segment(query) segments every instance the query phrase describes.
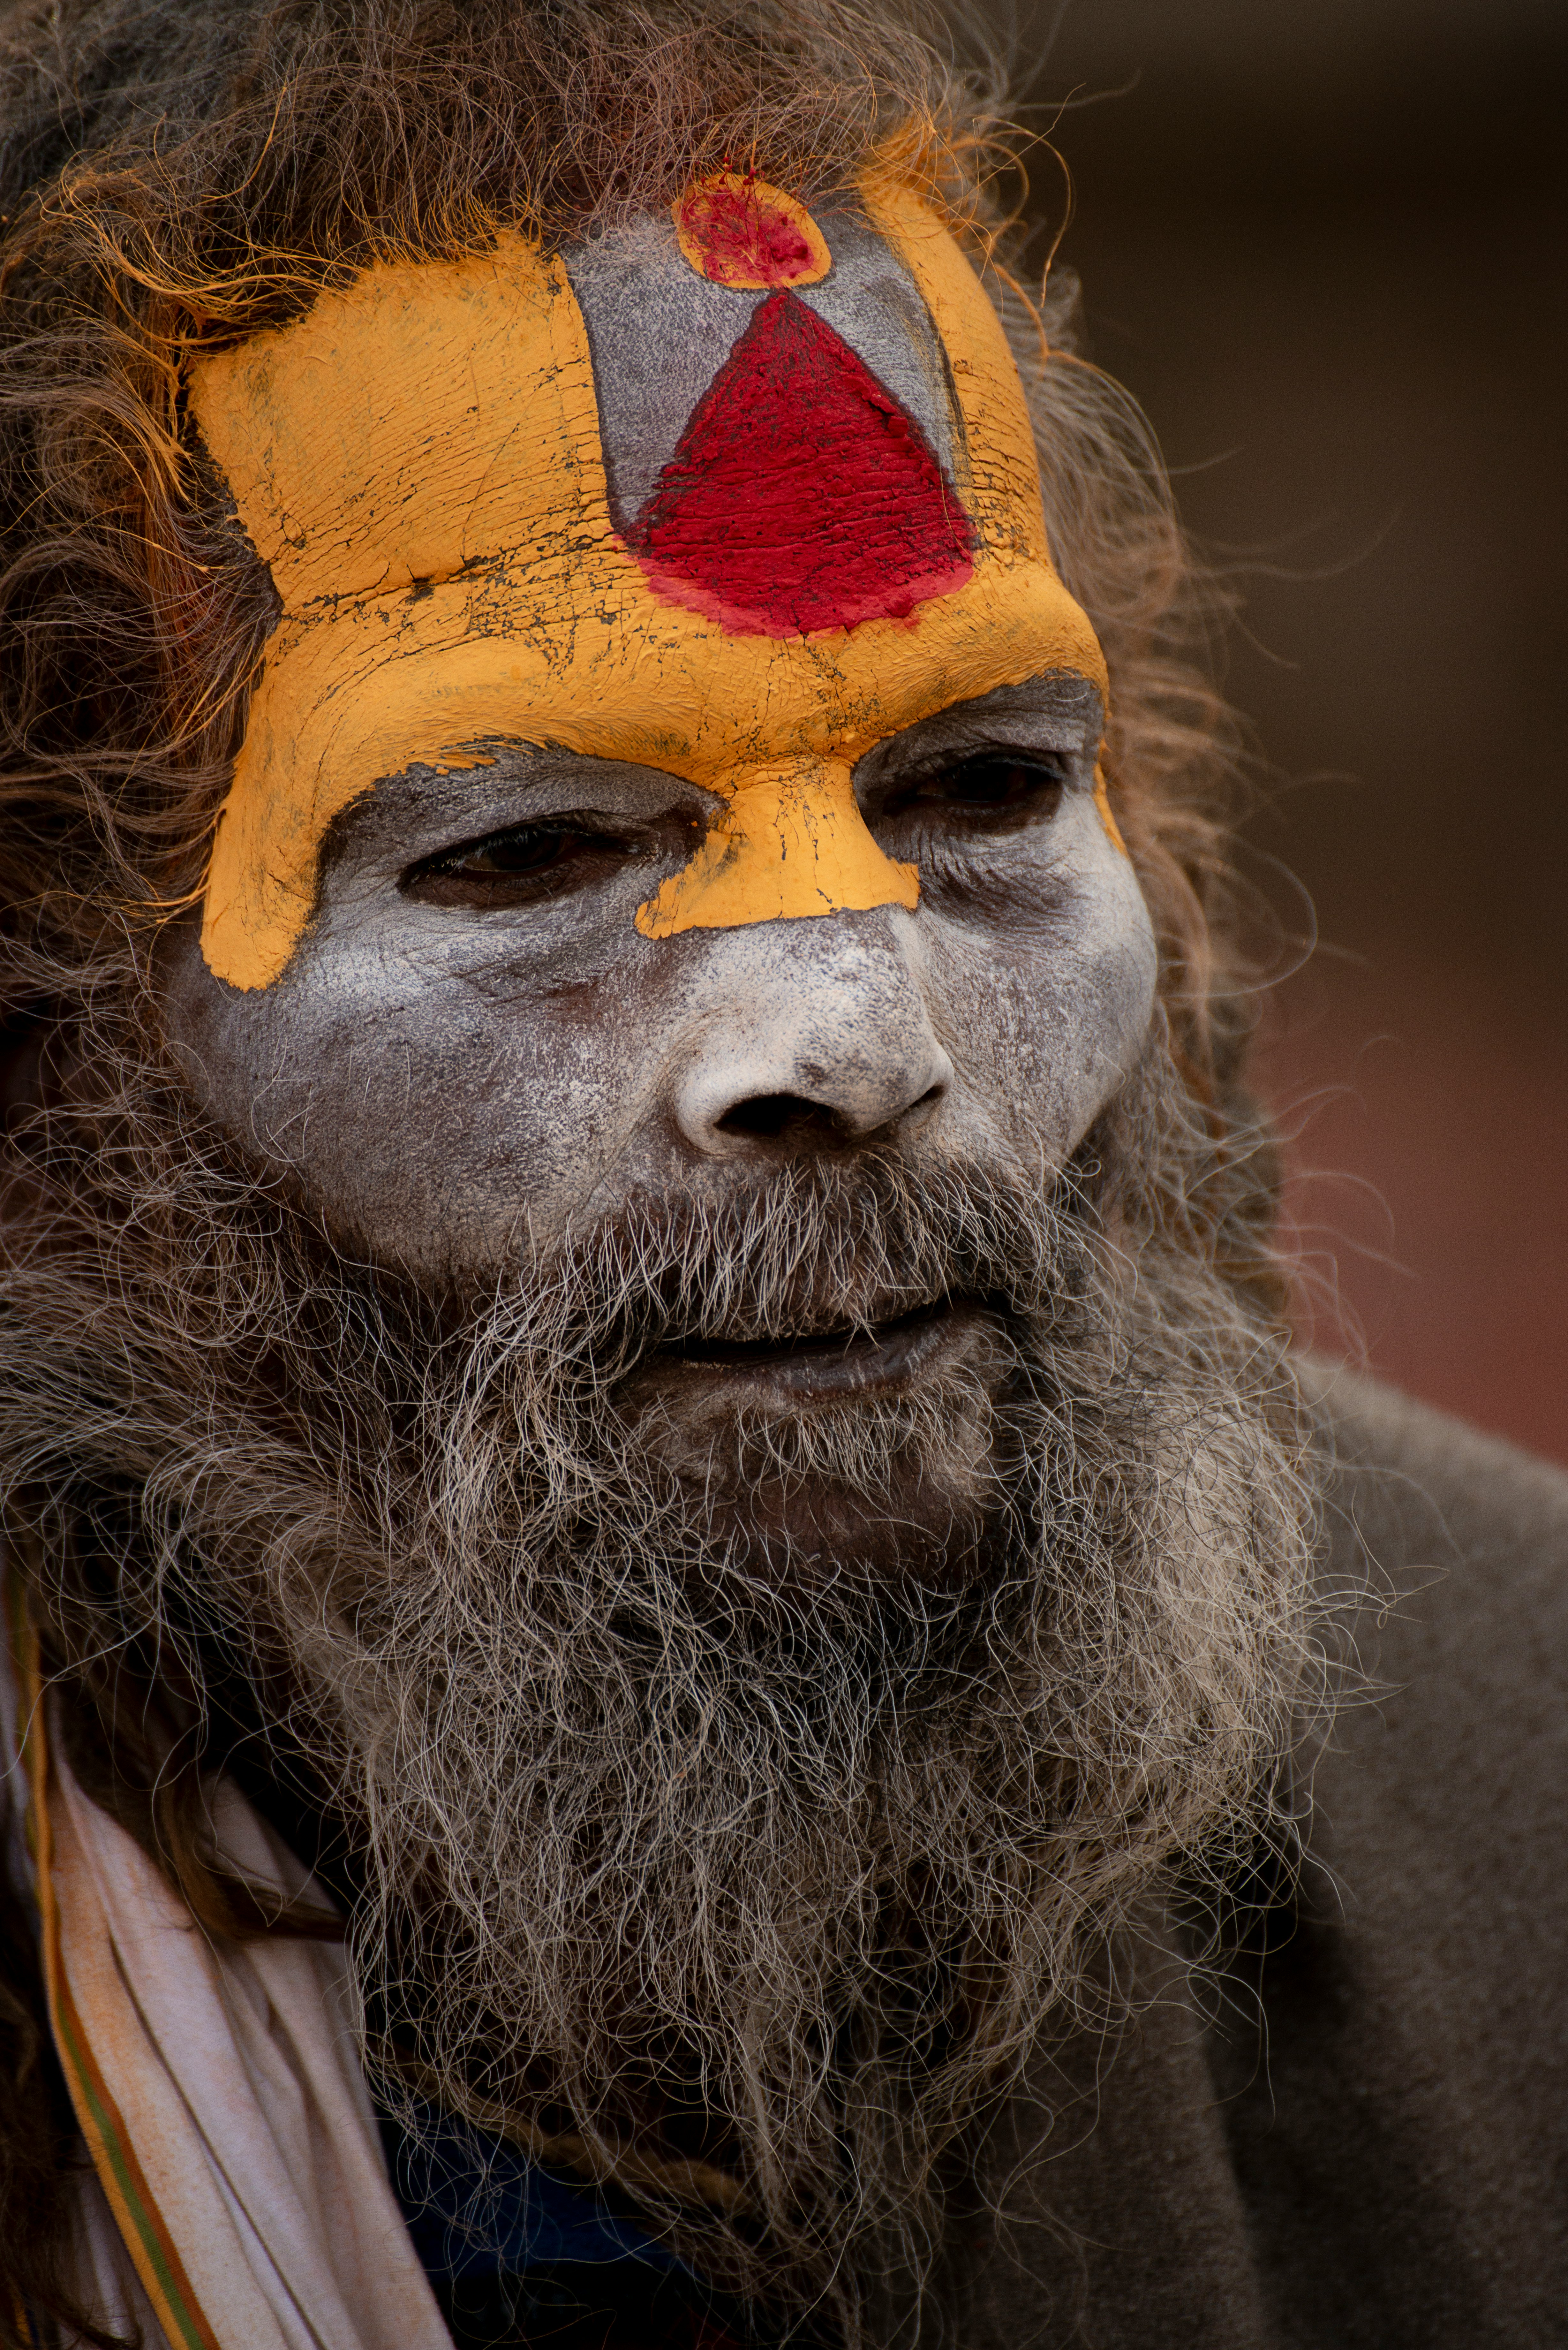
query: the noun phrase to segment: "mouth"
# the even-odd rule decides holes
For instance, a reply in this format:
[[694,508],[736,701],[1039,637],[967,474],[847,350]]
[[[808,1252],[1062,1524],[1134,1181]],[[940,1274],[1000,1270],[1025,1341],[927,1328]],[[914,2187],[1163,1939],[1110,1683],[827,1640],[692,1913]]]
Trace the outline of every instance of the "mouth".
[[961,1298],[935,1301],[882,1323],[739,1343],[711,1339],[680,1339],[659,1351],[665,1365],[692,1378],[735,1387],[770,1388],[796,1399],[826,1399],[869,1391],[888,1392],[909,1385],[933,1368],[940,1358],[972,1337],[984,1311],[975,1299]]

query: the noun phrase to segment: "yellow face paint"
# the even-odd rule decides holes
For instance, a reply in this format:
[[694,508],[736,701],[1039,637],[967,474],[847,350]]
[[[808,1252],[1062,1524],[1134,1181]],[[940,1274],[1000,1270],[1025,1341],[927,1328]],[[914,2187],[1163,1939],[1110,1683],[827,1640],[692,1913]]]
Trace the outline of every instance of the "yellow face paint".
[[941,224],[905,189],[865,189],[866,213],[919,286],[950,360],[958,411],[951,473],[969,548],[962,584],[851,625],[784,633],[710,608],[613,525],[587,330],[563,264],[509,236],[482,260],[372,268],[344,291],[323,293],[306,317],[192,369],[193,413],[283,603],[215,839],[202,941],[213,973],[243,990],[268,986],[286,967],[311,914],[320,841],[333,816],[384,778],[415,765],[469,768],[504,740],[659,768],[717,795],[725,806],[695,858],[637,915],[644,936],[918,900],[915,868],[888,861],[862,821],[848,779],[855,762],[877,742],[960,701],[1057,669],[1106,684],[1103,659],[1087,620],[1051,569],[1030,424],[1011,353],[984,291]]

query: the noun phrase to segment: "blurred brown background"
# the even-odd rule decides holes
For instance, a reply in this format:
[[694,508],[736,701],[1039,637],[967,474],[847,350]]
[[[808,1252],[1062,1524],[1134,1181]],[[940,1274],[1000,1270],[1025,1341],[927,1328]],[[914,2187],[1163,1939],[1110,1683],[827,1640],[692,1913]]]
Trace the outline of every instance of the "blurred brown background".
[[[1265,1077],[1293,1140],[1292,1206],[1308,1263],[1317,1343],[1347,1349],[1423,1397],[1560,1459],[1568,1459],[1568,771],[1563,746],[1564,599],[1568,7],[1550,0],[1072,0],[1018,26],[1038,102],[1069,101],[1052,134],[1076,186],[1062,254],[1084,276],[1091,354],[1138,394],[1175,470],[1186,518],[1210,547],[1255,566],[1227,681],[1274,773],[1250,845],[1286,930],[1303,939],[1311,919],[1272,861],[1296,876],[1316,912],[1317,951],[1273,992]],[[1044,208],[1061,207],[1060,181],[1042,157],[1031,168]]]

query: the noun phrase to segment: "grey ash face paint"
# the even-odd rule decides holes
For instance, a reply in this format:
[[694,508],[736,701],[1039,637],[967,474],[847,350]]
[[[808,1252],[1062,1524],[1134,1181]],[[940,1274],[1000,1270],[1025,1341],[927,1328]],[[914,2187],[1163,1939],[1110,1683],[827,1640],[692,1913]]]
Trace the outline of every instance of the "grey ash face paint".
[[887,854],[919,865],[920,904],[647,939],[634,930],[634,910],[687,861],[712,808],[711,795],[666,774],[551,750],[496,747],[495,764],[471,773],[394,777],[339,816],[324,848],[317,911],[286,972],[266,991],[233,990],[206,970],[192,931],[171,939],[168,1014],[172,1041],[195,1091],[258,1164],[291,1170],[342,1240],[432,1284],[492,1274],[526,1247],[636,1195],[696,1194],[794,1153],[896,1141],[911,1159],[983,1161],[1001,1140],[1038,1153],[1043,1179],[1068,1157],[1135,1058],[1152,1017],[1157,952],[1132,868],[1109,838],[1092,797],[1103,712],[1092,686],[1059,673],[958,705],[876,746],[856,771],[857,798]]

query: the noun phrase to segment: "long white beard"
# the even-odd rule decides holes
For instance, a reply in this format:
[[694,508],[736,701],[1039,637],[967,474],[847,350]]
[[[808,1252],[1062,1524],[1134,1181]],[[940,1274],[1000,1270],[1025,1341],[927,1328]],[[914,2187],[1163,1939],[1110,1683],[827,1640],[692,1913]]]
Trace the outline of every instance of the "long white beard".
[[[83,1503],[105,1466],[65,1465],[60,1503],[119,1552],[111,1617],[191,1653],[212,1633],[296,1686],[299,1734],[363,1840],[369,1893],[353,1928],[373,2064],[524,2137],[569,2138],[625,2182],[715,2281],[796,2303],[826,2294],[854,2333],[857,2272],[920,2261],[939,2154],[1050,2017],[1086,1997],[1092,1953],[1177,1857],[1221,1842],[1249,1818],[1300,1681],[1312,1506],[1289,1367],[1223,1280],[1140,1208],[1157,1187],[1077,1177],[1042,1201],[1018,1169],[908,1170],[890,1159],[783,1175],[719,1211],[632,1206],[509,1281],[456,1334],[266,1216],[247,1235],[190,1213],[176,1283],[161,1259],[157,1376],[121,1273],[119,1349],[102,1288],[62,1355],[62,1284],[39,1279],[31,1354],[13,1314],[9,1457],[35,1461],[63,1379],[104,1389],[99,1438],[123,1504]],[[884,1315],[948,1291],[989,1300],[993,1335],[978,1362],[913,1398],[696,1430],[626,1406],[649,1347],[673,1332],[742,1338]],[[1167,1172],[1182,1139],[1174,1089],[1147,1071],[1102,1159]],[[769,1482],[838,1500],[755,1538],[743,1503]],[[888,1545],[887,1521],[913,1479],[925,1496],[919,1541]],[[680,2167],[693,2158],[726,2174],[727,2200],[692,2201]],[[837,1525],[848,1544],[823,1573],[823,1527]],[[266,1400],[245,1368],[266,1353]]]

